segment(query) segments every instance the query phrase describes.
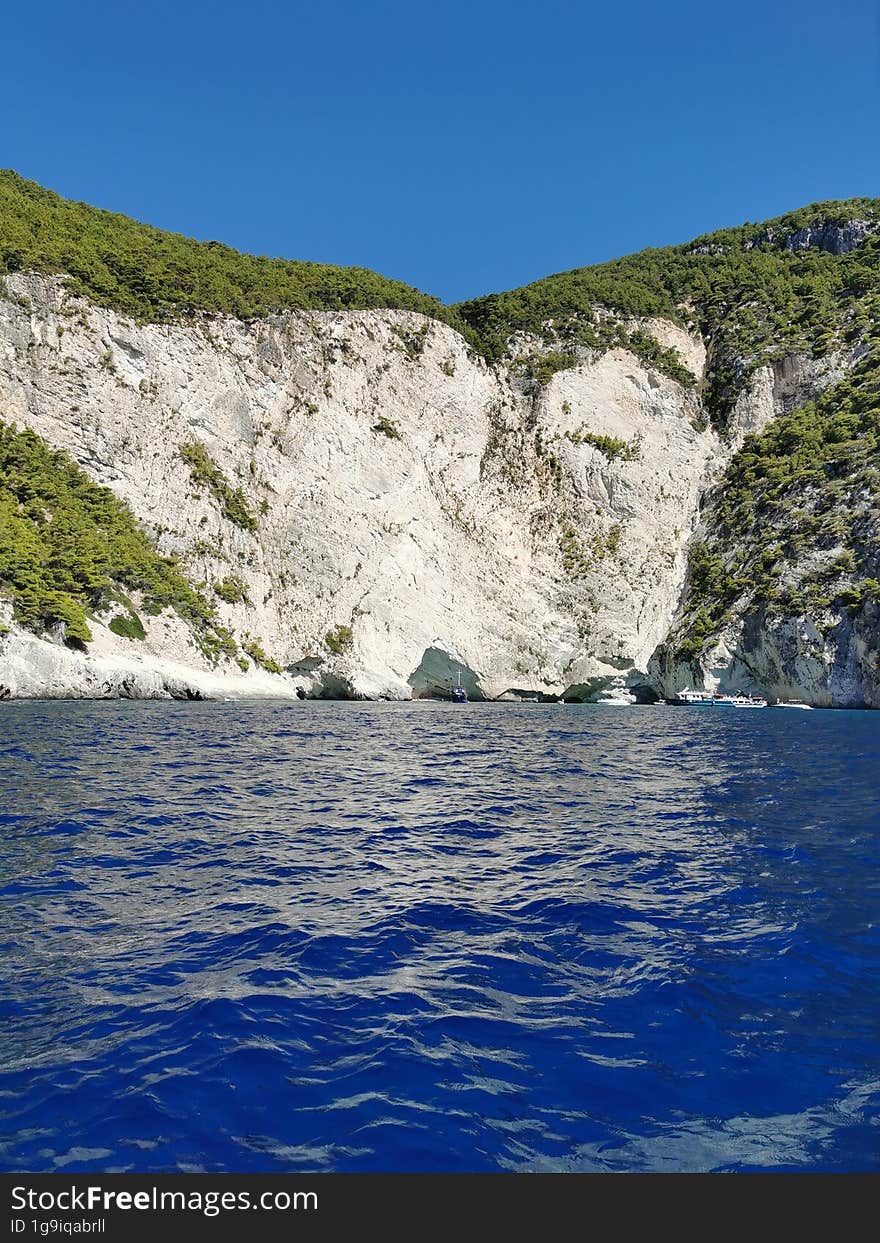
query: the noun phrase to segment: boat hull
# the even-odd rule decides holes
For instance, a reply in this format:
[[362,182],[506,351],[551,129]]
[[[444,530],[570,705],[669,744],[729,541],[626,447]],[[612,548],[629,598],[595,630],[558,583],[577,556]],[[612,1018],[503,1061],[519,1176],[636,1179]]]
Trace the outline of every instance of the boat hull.
[[738,700],[731,698],[719,698],[711,699],[691,699],[685,700],[673,698],[665,700],[667,704],[671,706],[687,708],[760,709],[768,707],[767,702],[762,700]]

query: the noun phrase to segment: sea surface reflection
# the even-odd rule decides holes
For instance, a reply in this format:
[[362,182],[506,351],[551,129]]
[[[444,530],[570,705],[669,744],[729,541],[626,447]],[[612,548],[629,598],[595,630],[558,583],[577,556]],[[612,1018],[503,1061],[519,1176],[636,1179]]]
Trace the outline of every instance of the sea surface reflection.
[[880,770],[880,714],[751,712],[520,705],[9,703],[0,705],[0,941],[3,1021],[0,1039],[0,1164],[5,1170],[411,1171],[566,1170],[866,1170],[878,1168],[880,909],[877,776]]

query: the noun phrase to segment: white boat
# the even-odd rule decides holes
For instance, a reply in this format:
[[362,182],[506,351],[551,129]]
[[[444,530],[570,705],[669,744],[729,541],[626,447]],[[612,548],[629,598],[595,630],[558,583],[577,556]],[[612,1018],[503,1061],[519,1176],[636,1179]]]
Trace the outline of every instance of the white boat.
[[808,710],[812,710],[812,705],[807,704],[799,701],[779,701],[773,706],[777,708]]
[[667,703],[690,706],[712,706],[714,698],[712,692],[706,691],[693,690],[688,687],[679,692],[672,698],[667,700]]
[[618,707],[627,707],[637,702],[636,696],[626,689],[624,677],[616,677],[609,686],[603,689],[595,699],[591,699],[591,703],[601,706]]
[[714,706],[737,708],[766,708],[768,704],[765,698],[739,693],[725,695],[716,694],[713,698]]
[[716,692],[692,690],[686,687],[672,699],[667,700],[668,703],[689,706],[706,706],[728,708],[764,708],[768,706],[766,699],[756,696],[740,694],[720,694]]

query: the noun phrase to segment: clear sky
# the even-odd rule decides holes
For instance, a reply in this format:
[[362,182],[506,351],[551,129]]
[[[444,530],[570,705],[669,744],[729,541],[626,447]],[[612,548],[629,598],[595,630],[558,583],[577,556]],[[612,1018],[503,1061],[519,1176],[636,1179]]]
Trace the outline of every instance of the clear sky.
[[716,227],[762,219],[819,199],[880,194],[880,64],[878,0],[664,0],[543,0],[311,0],[145,0],[41,0],[4,6],[0,102],[3,139],[0,163],[61,193],[203,239],[217,239],[251,252],[371,267],[452,301],[651,246],[683,241]]

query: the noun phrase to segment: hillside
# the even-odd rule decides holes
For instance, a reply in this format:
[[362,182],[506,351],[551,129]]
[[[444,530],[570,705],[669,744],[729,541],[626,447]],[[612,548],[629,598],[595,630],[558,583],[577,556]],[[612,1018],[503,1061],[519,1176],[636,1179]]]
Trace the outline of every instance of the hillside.
[[818,358],[859,340],[880,343],[880,198],[818,203],[765,223],[718,231],[681,246],[649,250],[611,262],[551,276],[526,287],[465,302],[457,308],[476,334],[488,357],[503,358],[515,333],[531,335],[565,355],[581,345],[599,349],[623,343],[650,361],[666,365],[645,333],[626,329],[625,320],[657,316],[699,332],[710,355],[703,397],[708,414],[722,423],[748,376],[759,366],[802,351]]
[[367,270],[244,255],[218,242],[198,242],[85,204],[68,201],[9,170],[0,170],[0,272],[33,271],[70,275],[70,288],[95,303],[151,322],[202,312],[227,313],[246,320],[287,309],[402,309],[416,311],[456,327],[491,361],[509,356],[511,339],[523,333],[563,351],[624,345],[686,383],[695,381],[679,362],[642,331],[624,326],[628,320],[656,316],[698,330],[717,356],[709,377],[708,405],[720,411],[748,369],[801,349],[819,356],[869,331],[880,341],[880,298],[876,278],[880,255],[880,198],[818,203],[767,222],[718,231],[681,246],[649,250],[606,263],[554,275],[526,287],[446,307],[436,298]]
[[200,242],[137,222],[125,216],[67,200],[10,170],[0,170],[0,272],[28,271],[67,274],[70,288],[97,305],[123,312],[143,321],[165,321],[201,312],[230,314],[245,320],[288,309],[335,309],[396,308],[417,311],[469,332],[456,313],[418,290],[365,269],[251,256],[236,251],[216,241]]
[[880,703],[877,370],[880,347],[880,200],[816,204],[785,216],[557,276],[453,308],[367,271],[259,258],[173,235],[59,197],[10,173],[0,174],[0,420],[0,623],[0,694],[281,693],[399,697],[434,692],[460,673],[472,697],[590,698],[621,673],[643,698],[703,680],[823,703]]
[[[676,624],[655,658],[660,671],[688,668],[687,681],[699,681],[716,666],[747,683],[757,679],[766,690],[786,683],[793,669],[809,697],[823,701],[829,659],[838,662],[838,678],[849,683],[850,702],[860,703],[876,678],[880,624],[880,357],[876,351],[865,356],[844,379],[801,408],[774,421],[761,435],[749,436],[707,501],[700,539],[691,547],[685,591]],[[876,691],[868,700],[880,706]]]

